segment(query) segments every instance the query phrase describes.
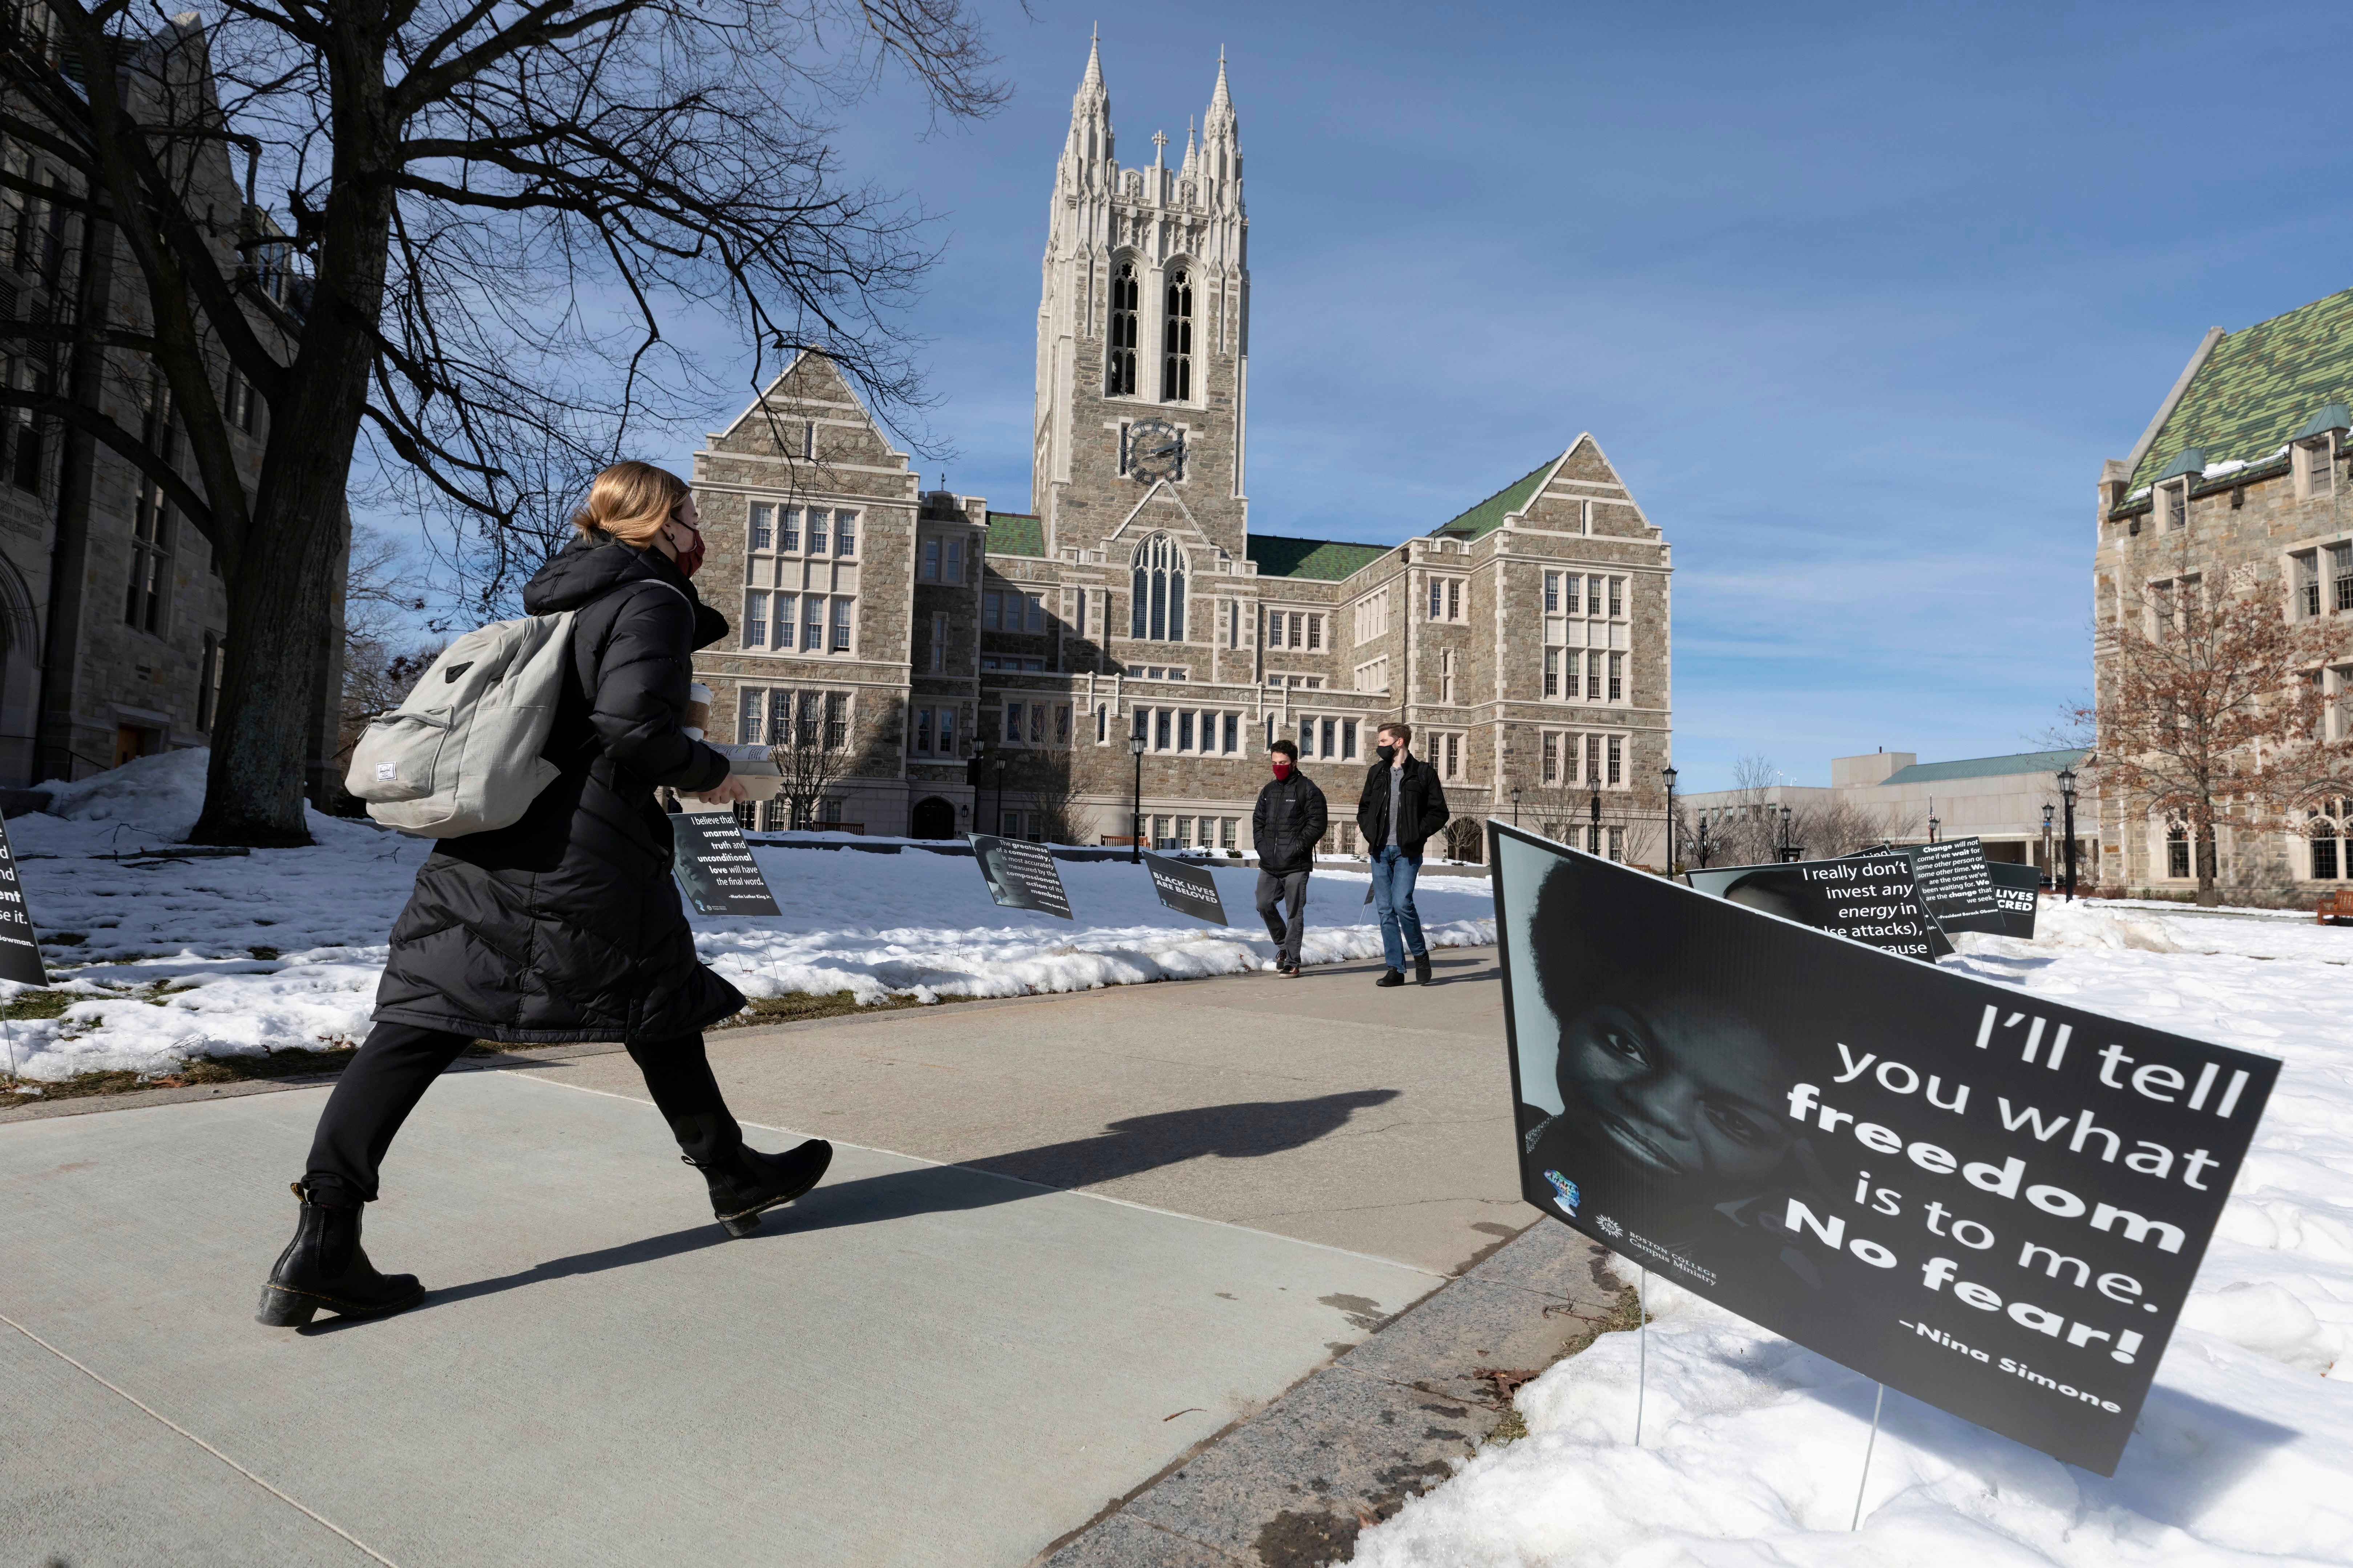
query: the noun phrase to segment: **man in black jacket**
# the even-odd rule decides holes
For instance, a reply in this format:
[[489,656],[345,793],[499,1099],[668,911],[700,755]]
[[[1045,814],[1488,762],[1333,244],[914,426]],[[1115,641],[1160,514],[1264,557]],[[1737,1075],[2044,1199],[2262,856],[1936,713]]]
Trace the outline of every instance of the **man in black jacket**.
[[1257,907],[1277,945],[1276,973],[1282,978],[1297,978],[1308,882],[1316,848],[1328,827],[1327,804],[1320,788],[1299,769],[1297,745],[1289,739],[1277,739],[1271,746],[1270,763],[1274,780],[1263,786],[1253,809],[1253,841],[1261,868],[1257,889]]
[[1372,862],[1373,890],[1382,932],[1387,968],[1377,985],[1401,986],[1406,955],[1411,953],[1418,984],[1431,984],[1430,964],[1413,896],[1426,840],[1443,828],[1451,815],[1435,768],[1409,753],[1411,728],[1400,722],[1383,726],[1377,735],[1377,761],[1368,771],[1356,819]]

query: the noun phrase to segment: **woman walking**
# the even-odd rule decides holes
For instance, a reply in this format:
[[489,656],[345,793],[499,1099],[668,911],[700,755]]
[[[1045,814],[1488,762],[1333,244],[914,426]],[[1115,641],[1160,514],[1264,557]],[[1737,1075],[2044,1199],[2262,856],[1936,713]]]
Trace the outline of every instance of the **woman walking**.
[[265,1284],[257,1318],[267,1326],[301,1326],[322,1308],[349,1316],[400,1311],[424,1298],[416,1277],[377,1273],[360,1245],[362,1205],[376,1199],[378,1169],[400,1125],[435,1079],[476,1038],[521,1043],[620,1040],[690,1163],[704,1173],[715,1216],[736,1237],[756,1228],[762,1212],[803,1195],[823,1176],[833,1151],[818,1139],[776,1156],[747,1149],[707,1063],[701,1030],[744,1006],[743,995],[699,962],[671,875],[672,829],[654,794],[659,785],[719,801],[743,798],[724,755],[683,732],[692,652],[726,635],[726,619],[699,601],[689,581],[704,555],[691,491],[678,477],[642,462],[623,462],[602,471],[573,522],[578,535],[536,574],[522,595],[531,614],[575,611],[571,656],[544,757],[562,771],[512,826],[439,841],[393,931],[372,1030],[324,1108],[301,1183],[297,1231]]

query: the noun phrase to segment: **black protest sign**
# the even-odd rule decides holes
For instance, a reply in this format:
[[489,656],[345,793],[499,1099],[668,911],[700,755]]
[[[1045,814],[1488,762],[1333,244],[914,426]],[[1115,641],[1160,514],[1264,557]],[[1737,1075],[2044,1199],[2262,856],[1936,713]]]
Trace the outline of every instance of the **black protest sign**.
[[776,916],[780,911],[731,811],[705,811],[675,813],[670,816],[675,837],[674,866],[679,879],[698,913]]
[[2031,940],[2034,934],[2042,875],[2034,866],[2002,862],[1989,862],[1987,867],[2003,922],[1999,934]]
[[1862,1373],[2073,1464],[2112,1476],[2278,1072],[2277,1061],[2091,1013],[1951,969],[1915,963],[1490,824],[1525,1197],[1599,1243],[1722,1306]]
[[1180,861],[1148,853],[1142,858],[1151,875],[1160,905],[1193,917],[1229,925],[1215,880],[1207,870]]
[[4,826],[0,824],[0,979],[42,987],[48,984],[16,864]]
[[1922,899],[1945,932],[1974,931],[2001,934],[2007,930],[1993,888],[1980,840],[1975,837],[1903,847],[1895,851],[1911,860]]
[[1684,874],[1694,889],[1778,915],[1893,952],[1926,961],[1950,948],[1942,942],[1917,890],[1912,868],[1901,853],[1883,853],[1831,860],[1692,870]]
[[1000,906],[1073,919],[1066,893],[1052,858],[1044,847],[1028,841],[977,835],[967,835],[993,901]]

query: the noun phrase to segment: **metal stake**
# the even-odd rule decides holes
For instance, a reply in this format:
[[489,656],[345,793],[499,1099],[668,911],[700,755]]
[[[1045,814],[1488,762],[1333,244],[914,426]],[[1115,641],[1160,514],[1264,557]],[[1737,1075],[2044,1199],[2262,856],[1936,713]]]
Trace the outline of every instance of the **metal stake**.
[[1638,1392],[1637,1413],[1634,1433],[1634,1446],[1640,1447],[1647,1379],[1647,1318],[1646,1300],[1647,1268],[1641,1268],[1638,1288]]
[[1853,1518],[1851,1523],[1851,1531],[1858,1531],[1872,1457],[1880,1423],[1881,1409],[1883,1404],[1884,1384],[1878,1384],[1873,1422],[1862,1466]]

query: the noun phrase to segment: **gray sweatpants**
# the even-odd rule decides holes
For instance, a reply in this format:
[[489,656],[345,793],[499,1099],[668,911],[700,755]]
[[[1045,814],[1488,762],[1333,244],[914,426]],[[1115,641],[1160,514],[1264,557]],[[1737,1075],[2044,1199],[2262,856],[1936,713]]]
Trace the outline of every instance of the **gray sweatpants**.
[[[1261,871],[1257,886],[1257,908],[1278,947],[1277,964],[1285,968],[1297,966],[1304,928],[1304,912],[1310,872],[1302,870],[1280,875]],[[1288,920],[1277,913],[1282,907]]]

